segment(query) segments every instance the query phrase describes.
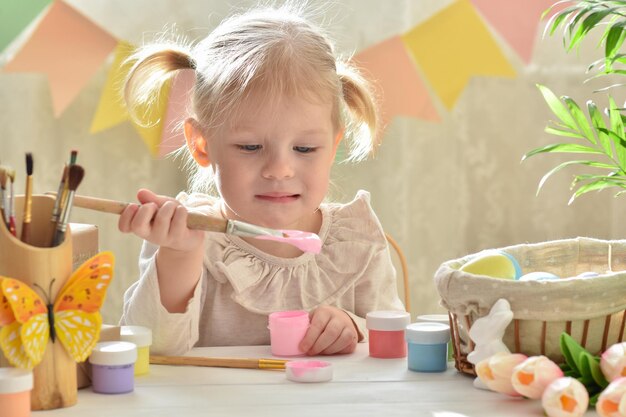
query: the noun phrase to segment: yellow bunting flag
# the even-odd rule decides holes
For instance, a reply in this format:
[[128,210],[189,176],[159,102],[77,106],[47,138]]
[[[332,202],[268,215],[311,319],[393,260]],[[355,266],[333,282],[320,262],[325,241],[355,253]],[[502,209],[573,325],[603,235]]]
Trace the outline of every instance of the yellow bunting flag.
[[131,121],[144,142],[153,155],[158,155],[163,127],[163,116],[166,110],[170,86],[170,82],[166,83],[156,102],[149,107],[139,108],[138,113],[144,115],[142,122],[147,126],[142,126],[132,121],[130,115],[125,106],[122,99],[122,90],[124,81],[132,65],[125,62],[135,49],[133,45],[121,40],[115,49],[114,59],[109,71],[100,99],[97,109],[91,124],[90,133],[94,134],[110,128],[126,121]]
[[516,74],[514,69],[506,59],[479,16],[468,0],[459,0],[402,36],[404,42],[425,76],[434,90],[448,109],[452,108],[472,76],[479,75],[503,76],[513,78]]
[[418,73],[414,63],[409,55],[400,36],[395,36],[360,52],[354,56],[353,61],[356,66],[361,69],[363,75],[373,83],[377,95],[381,101],[381,114],[384,127],[388,125],[396,115],[407,116],[430,121],[439,121],[440,119],[424,83]]
[[62,1],[54,1],[31,36],[4,68],[4,72],[30,72],[45,73],[48,77],[52,96],[54,115],[58,118],[106,59],[115,46],[117,41],[108,33],[71,7]]

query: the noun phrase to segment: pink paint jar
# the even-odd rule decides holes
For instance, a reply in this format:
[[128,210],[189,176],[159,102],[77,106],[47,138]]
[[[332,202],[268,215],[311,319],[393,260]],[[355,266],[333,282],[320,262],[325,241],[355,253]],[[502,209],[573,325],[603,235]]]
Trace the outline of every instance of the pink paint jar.
[[99,342],[93,350],[89,359],[92,369],[92,387],[94,392],[105,394],[120,394],[130,392],[134,390],[134,365],[137,359],[137,346],[133,343],[121,341]]
[[31,371],[23,370],[15,368],[0,368],[0,416],[21,417],[31,417],[31,391],[33,387],[33,375]]
[[386,310],[367,313],[366,318],[366,326],[368,330],[369,338],[369,355],[376,358],[402,358],[407,356],[407,348],[405,340],[405,328],[410,322],[410,313],[403,311],[390,311]]
[[269,316],[269,323],[268,327],[270,331],[271,353],[276,356],[300,356],[306,353],[299,349],[299,345],[308,330],[310,322],[308,312],[301,310],[285,311],[271,313]]

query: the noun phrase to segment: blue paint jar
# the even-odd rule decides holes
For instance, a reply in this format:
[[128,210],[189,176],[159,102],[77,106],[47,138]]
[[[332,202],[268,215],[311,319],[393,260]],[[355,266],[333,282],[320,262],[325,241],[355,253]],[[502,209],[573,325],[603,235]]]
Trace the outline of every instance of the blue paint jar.
[[422,372],[442,372],[447,369],[448,347],[448,342],[450,339],[450,330],[449,325],[435,322],[419,322],[408,325],[405,330],[405,337],[408,347],[408,369],[413,371]]

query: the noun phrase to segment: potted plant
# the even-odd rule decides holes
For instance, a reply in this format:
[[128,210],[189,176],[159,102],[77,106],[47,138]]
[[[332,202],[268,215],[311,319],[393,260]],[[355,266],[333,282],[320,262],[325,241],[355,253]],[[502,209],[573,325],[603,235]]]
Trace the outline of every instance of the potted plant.
[[[573,193],[570,199],[570,204],[578,197],[588,192],[614,187],[619,189],[616,195],[626,192],[626,136],[624,128],[626,117],[623,113],[625,109],[617,105],[609,93],[608,107],[603,113],[592,100],[587,101],[585,110],[574,100],[566,96],[558,97],[548,88],[542,85],[537,86],[557,120],[551,121],[544,131],[568,140],[534,149],[525,154],[522,160],[538,154],[553,153],[582,154],[582,157],[563,162],[547,172],[539,182],[537,192],[539,192],[547,179],[557,172],[569,166],[589,167],[593,173],[575,174],[572,184]],[[604,51],[604,56],[591,64],[587,72],[594,72],[591,78],[603,77],[609,75],[626,76],[626,53],[621,51],[626,35],[626,0],[576,0],[572,1],[559,1],[544,13],[543,18],[556,8],[566,5],[564,9],[553,14],[546,26],[546,33],[552,35],[561,27],[564,47],[568,51],[576,49],[592,30],[598,27],[605,27],[600,41]],[[607,93],[613,88],[625,85],[617,83],[598,90]]]

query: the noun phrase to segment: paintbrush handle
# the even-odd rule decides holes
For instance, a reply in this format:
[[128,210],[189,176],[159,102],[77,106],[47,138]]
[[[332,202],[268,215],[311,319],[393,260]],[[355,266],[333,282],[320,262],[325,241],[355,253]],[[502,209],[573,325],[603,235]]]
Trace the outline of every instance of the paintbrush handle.
[[169,365],[181,365],[192,366],[215,367],[239,368],[254,369],[284,369],[287,360],[271,359],[236,358],[222,358],[200,357],[172,356],[166,356],[150,355],[150,364]]
[[[75,206],[88,209],[115,214],[121,214],[125,208],[129,205],[129,203],[99,198],[75,195],[73,201]],[[187,225],[190,229],[219,232],[225,233],[227,227],[227,220],[220,217],[214,217],[199,213],[188,212]]]

